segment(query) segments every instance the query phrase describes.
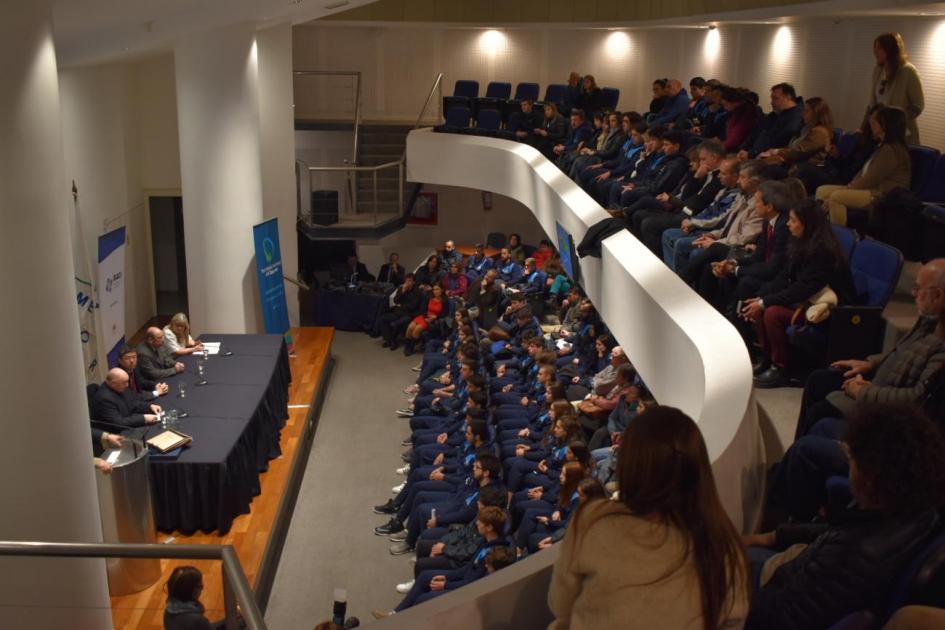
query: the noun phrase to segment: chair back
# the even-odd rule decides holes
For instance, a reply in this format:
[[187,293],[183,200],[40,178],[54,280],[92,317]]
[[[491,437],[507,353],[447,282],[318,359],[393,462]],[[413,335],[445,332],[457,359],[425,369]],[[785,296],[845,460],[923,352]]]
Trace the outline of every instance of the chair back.
[[507,236],[501,232],[492,232],[487,235],[485,245],[488,248],[497,248],[499,249],[506,246],[507,240]]
[[903,255],[898,249],[882,242],[869,238],[857,242],[850,259],[850,266],[859,305],[884,308],[897,285],[903,264]]
[[937,605],[927,599],[938,599],[929,596],[941,591],[943,582],[945,578],[945,532],[940,530],[914,558],[900,575],[889,594],[884,616],[887,620],[900,608],[908,604],[914,603],[928,605]]
[[849,262],[853,251],[856,245],[858,238],[857,234],[854,230],[841,225],[833,224],[832,227],[834,234],[844,254],[846,260]]
[[549,103],[560,104],[564,102],[565,95],[567,91],[567,86],[563,84],[549,84],[546,88],[545,95],[543,101]]
[[486,94],[485,93],[486,98],[507,99],[511,96],[511,83],[505,82],[490,82],[487,87]]
[[920,199],[925,202],[939,204],[945,204],[945,154],[938,157],[933,166],[929,177],[919,194]]
[[446,112],[446,120],[445,124],[447,127],[464,128],[468,128],[471,114],[468,107],[461,106],[457,106],[450,109]]
[[856,133],[848,132],[842,134],[836,142],[840,159],[846,159],[851,156],[856,147],[857,140]]
[[477,116],[476,127],[485,130],[499,130],[501,123],[501,115],[499,111],[495,109],[483,109],[478,112]]
[[92,418],[93,401],[100,387],[100,385],[96,383],[91,383],[86,386],[87,402],[89,413],[90,418]]
[[918,195],[923,190],[929,181],[940,155],[939,151],[931,147],[919,145],[909,145],[908,150],[911,161],[911,169],[912,175],[911,190]]
[[479,85],[478,81],[470,80],[457,80],[455,84],[453,96],[456,96],[468,98],[474,98],[478,96],[479,90]]
[[539,83],[519,83],[516,87],[514,98],[514,100],[520,101],[529,98],[534,101],[538,99],[540,91]]
[[513,111],[509,116],[506,126],[507,130],[514,130],[518,130],[519,120],[523,114],[519,111]]
[[600,105],[601,109],[606,110],[615,111],[619,102],[620,90],[616,88],[608,87],[601,88],[600,99]]

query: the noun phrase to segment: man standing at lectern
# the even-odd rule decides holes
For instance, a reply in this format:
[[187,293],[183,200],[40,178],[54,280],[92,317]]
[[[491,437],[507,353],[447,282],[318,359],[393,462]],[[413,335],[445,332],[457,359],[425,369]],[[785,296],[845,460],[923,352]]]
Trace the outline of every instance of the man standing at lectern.
[[146,341],[139,345],[137,349],[140,371],[146,379],[157,381],[178,374],[184,370],[184,364],[175,360],[170,350],[164,343],[164,335],[162,329],[155,327],[149,327],[146,332]]
[[140,395],[130,390],[128,374],[121,368],[112,368],[108,373],[102,386],[97,390],[93,399],[91,410],[91,420],[100,421],[115,425],[130,427],[138,427],[157,422],[161,407],[143,400]]

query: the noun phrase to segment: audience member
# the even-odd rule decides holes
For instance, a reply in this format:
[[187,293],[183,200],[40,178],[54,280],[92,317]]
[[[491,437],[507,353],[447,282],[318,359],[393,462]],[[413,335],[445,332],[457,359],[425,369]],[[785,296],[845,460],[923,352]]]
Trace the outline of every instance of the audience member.
[[399,254],[395,253],[391,253],[387,262],[381,266],[378,277],[379,282],[391,284],[395,286],[399,286],[403,284],[404,278],[406,272],[403,266],[399,262]]
[[148,380],[157,381],[178,374],[184,370],[184,364],[176,360],[164,340],[164,332],[158,327],[149,327],[146,331],[145,341],[137,347],[138,363],[142,375]]
[[506,246],[512,259],[519,264],[523,264],[526,257],[524,246],[522,242],[521,235],[513,232],[509,234],[507,244]]
[[850,489],[856,503],[831,515],[828,522],[786,524],[769,533],[746,537],[756,587],[746,628],[774,629],[831,627],[850,613],[881,608],[899,575],[928,541],[939,532],[941,520],[939,514],[945,500],[945,441],[939,428],[919,413],[880,406],[864,409],[851,423],[844,440],[849,461]]
[[749,590],[747,568],[738,535],[720,503],[702,434],[696,424],[681,412],[666,406],[648,409],[629,425],[622,439],[619,468],[619,501],[592,500],[578,509],[564,538],[551,581],[548,603],[556,619],[549,628],[587,627],[689,627],[718,628],[737,623],[746,616]]
[[463,260],[463,256],[456,248],[455,242],[452,240],[446,240],[442,252],[439,252],[440,264],[441,269],[448,269],[451,264],[456,263],[462,266]]
[[453,261],[448,267],[448,273],[443,276],[441,280],[441,285],[448,298],[459,298],[465,296],[467,291],[469,282],[467,276],[461,271],[462,267],[461,263]]
[[474,248],[474,253],[467,258],[465,268],[466,276],[470,283],[483,276],[485,272],[493,268],[494,264],[493,259],[485,255],[485,246],[481,243],[477,243]]
[[202,573],[194,566],[182,566],[174,569],[165,585],[167,596],[163,619],[165,630],[222,630],[225,626],[224,620],[213,624],[206,618],[204,606],[199,600],[204,588]]
[[523,141],[534,142],[537,129],[541,128],[543,123],[543,113],[534,109],[534,101],[530,98],[526,98],[521,101],[520,107],[521,111],[517,117],[511,117],[512,124],[510,125],[509,129],[517,139]]
[[566,137],[552,148],[553,155],[557,157],[556,163],[565,173],[569,170],[572,162],[579,154],[580,149],[591,139],[594,130],[586,121],[585,114],[582,109],[576,108],[571,110],[570,117],[570,124]]
[[813,97],[806,100],[803,107],[803,126],[784,148],[773,148],[759,153],[757,157],[770,163],[782,165],[786,167],[792,167],[802,162],[811,162],[815,164],[823,164],[829,154],[832,144],[834,132],[832,115],[828,104],[822,98]]
[[802,107],[798,107],[797,97],[794,86],[787,83],[779,83],[771,88],[770,92],[772,111],[764,116],[760,124],[756,129],[753,136],[747,143],[747,148],[742,149],[739,154],[740,159],[756,158],[763,153],[788,146],[789,142],[799,134],[804,123]]
[[592,116],[600,110],[601,104],[601,90],[597,85],[595,77],[590,74],[586,74],[582,79],[581,84],[581,88],[576,107],[584,111],[588,116]]
[[681,82],[677,79],[670,79],[667,83],[664,92],[666,99],[658,113],[648,117],[648,123],[671,126],[679,119],[687,114],[689,110],[689,96],[686,90],[682,87]]
[[404,283],[395,291],[391,299],[392,308],[378,318],[378,327],[381,335],[384,339],[382,346],[395,350],[399,347],[398,336],[405,330],[407,325],[416,317],[422,313],[424,298],[422,290],[416,286],[414,273],[408,273],[405,277]]
[[651,101],[648,109],[647,116],[656,115],[663,109],[664,105],[668,99],[666,92],[668,81],[668,79],[657,79],[652,82],[652,90],[653,98]]
[[904,111],[896,107],[885,107],[874,112],[870,119],[871,133],[878,143],[874,153],[866,162],[857,176],[846,186],[825,185],[816,190],[816,199],[824,203],[829,212],[831,223],[846,225],[848,208],[869,209],[876,199],[896,188],[908,189],[911,183],[911,161],[906,144],[906,116]]
[[906,115],[906,126],[905,139],[908,144],[921,144],[917,123],[917,119],[925,107],[925,102],[922,83],[914,65],[910,62],[902,36],[894,31],[879,35],[874,41],[873,49],[876,65],[873,70],[869,102],[870,106],[880,104],[902,109]]
[[580,155],[574,160],[568,173],[572,180],[578,181],[581,171],[589,166],[616,158],[629,132],[629,117],[624,117],[618,112],[612,112],[606,115],[602,115],[602,128],[595,146],[591,147],[585,146],[579,151]]
[[165,344],[174,357],[178,357],[203,351],[203,345],[192,338],[190,334],[190,327],[188,317],[183,313],[176,313],[171,319],[168,325],[163,328]]
[[[422,334],[442,316],[446,314],[446,299],[444,295],[444,287],[440,285],[434,285],[427,303],[425,315],[418,315],[412,319],[408,325],[404,335],[405,339],[405,355],[409,356],[414,353],[415,345],[421,338]],[[465,289],[465,276],[457,273],[456,275],[463,280],[463,285]],[[451,267],[456,268],[459,266],[454,263]]]
[[554,158],[553,148],[566,139],[568,131],[567,124],[564,118],[559,112],[555,104],[546,102],[543,107],[544,115],[541,126],[533,130],[530,143],[550,160]]
[[434,285],[440,284],[444,272],[441,259],[436,253],[429,256],[424,265],[420,266],[415,273],[415,277],[416,285],[425,293],[429,293]]
[[724,87],[720,93],[721,104],[727,113],[724,141],[724,145],[727,152],[732,153],[748,149],[744,148],[750,141],[752,135],[760,125],[760,118],[757,105],[751,100],[749,91],[742,88]]

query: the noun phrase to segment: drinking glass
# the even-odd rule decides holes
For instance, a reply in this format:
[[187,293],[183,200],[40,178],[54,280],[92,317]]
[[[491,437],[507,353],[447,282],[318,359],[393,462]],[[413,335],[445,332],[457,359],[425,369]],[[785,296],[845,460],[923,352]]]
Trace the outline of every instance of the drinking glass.
[[186,385],[182,382],[177,385],[179,386],[178,387],[179,397],[183,399],[186,398]]

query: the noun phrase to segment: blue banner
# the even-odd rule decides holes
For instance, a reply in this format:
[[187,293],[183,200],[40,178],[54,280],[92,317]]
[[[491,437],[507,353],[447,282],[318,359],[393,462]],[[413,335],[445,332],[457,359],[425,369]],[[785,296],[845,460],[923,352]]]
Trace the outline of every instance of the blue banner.
[[112,231],[100,236],[98,240],[98,268],[99,312],[104,347],[107,352],[107,365],[112,368],[118,364],[118,354],[120,347],[125,341],[124,333],[125,329],[125,302],[124,279],[126,231],[125,227],[120,227]]
[[289,329],[289,319],[283,279],[283,272],[277,218],[253,226],[255,249],[255,256],[260,298],[264,321],[265,332],[271,334],[286,334]]

